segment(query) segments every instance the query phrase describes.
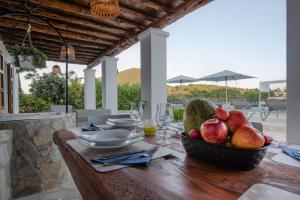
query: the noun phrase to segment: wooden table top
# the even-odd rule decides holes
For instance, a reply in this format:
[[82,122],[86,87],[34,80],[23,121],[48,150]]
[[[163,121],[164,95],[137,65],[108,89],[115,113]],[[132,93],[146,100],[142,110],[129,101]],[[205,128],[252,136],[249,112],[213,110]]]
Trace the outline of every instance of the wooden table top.
[[[298,168],[276,163],[269,158],[274,155],[268,152],[266,156],[259,166],[252,170],[248,171],[240,171],[223,168],[196,160],[186,154],[179,138],[171,138],[172,143],[169,147],[176,152],[174,157],[156,159],[152,161],[150,167],[128,167],[118,170],[106,173],[98,173],[65,142],[75,138],[75,134],[67,130],[59,130],[54,135],[54,141],[58,146],[77,186],[83,198],[88,200],[99,199],[167,199],[173,200],[178,199],[227,199],[236,199],[255,183],[261,183],[271,185],[300,195],[300,169]],[[156,138],[147,138],[147,142],[155,142]]]

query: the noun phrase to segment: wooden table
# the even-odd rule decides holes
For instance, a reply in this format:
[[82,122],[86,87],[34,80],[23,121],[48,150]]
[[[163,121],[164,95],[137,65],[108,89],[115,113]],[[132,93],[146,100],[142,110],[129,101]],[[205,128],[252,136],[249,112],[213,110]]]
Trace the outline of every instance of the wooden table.
[[[255,169],[248,171],[239,171],[222,168],[199,161],[187,156],[181,144],[180,140],[176,138],[172,138],[173,143],[169,147],[176,151],[176,158],[162,158],[152,161],[150,167],[129,167],[107,173],[98,173],[69,146],[66,141],[75,138],[75,134],[67,130],[59,130],[54,135],[54,142],[58,145],[64,159],[83,198],[88,200],[99,199],[168,199],[172,200],[179,199],[227,199],[236,199],[255,183],[262,183],[274,186],[300,195],[300,169],[276,163],[271,160],[272,153],[268,153],[260,165]],[[155,138],[149,139],[148,137],[147,141],[154,142]]]

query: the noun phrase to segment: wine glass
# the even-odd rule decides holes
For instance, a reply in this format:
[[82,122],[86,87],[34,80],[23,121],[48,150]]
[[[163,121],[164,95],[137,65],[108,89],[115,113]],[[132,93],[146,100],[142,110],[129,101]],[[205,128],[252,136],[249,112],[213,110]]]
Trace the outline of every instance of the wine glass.
[[172,104],[168,103],[158,103],[157,106],[156,117],[156,121],[158,125],[159,126],[163,128],[163,136],[162,140],[157,141],[157,144],[163,145],[167,145],[171,143],[171,142],[166,139],[166,128],[169,123],[173,121],[173,115]]
[[[143,111],[142,104],[141,102],[132,102],[131,104],[130,113],[130,117],[136,121],[136,122],[140,122],[143,115]],[[135,132],[137,132],[137,129],[135,125]]]

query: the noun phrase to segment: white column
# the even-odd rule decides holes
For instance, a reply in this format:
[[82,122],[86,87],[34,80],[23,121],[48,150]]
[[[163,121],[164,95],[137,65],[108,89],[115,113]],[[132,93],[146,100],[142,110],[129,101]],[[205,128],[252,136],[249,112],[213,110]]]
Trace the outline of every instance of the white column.
[[14,69],[13,67],[13,112],[14,114],[18,114],[19,112],[19,77],[17,72],[15,67]]
[[299,77],[300,71],[300,42],[299,38],[300,34],[300,0],[288,0],[287,3],[287,142],[290,143],[300,144],[300,133],[299,129],[300,119],[300,81]]
[[118,113],[118,104],[117,83],[117,63],[118,59],[114,57],[110,57],[106,56],[101,60],[102,64],[102,104],[104,109],[110,109],[112,114],[114,114]]
[[167,73],[167,49],[166,40],[169,35],[169,33],[159,29],[150,28],[141,34],[139,36],[141,52],[141,97],[144,102],[145,100],[144,117],[146,119],[152,119],[155,117],[156,107],[157,103],[167,103],[166,71]]
[[85,109],[96,109],[96,94],[95,77],[95,69],[85,68],[87,69],[84,69],[84,106]]

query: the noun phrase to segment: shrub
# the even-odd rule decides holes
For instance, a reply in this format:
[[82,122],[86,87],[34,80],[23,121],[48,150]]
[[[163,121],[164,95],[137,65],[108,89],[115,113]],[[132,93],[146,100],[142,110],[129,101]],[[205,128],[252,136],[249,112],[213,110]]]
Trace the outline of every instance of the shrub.
[[44,100],[43,99],[32,94],[26,94],[20,93],[20,112],[23,113],[29,113],[42,112],[49,111],[50,107],[50,103]]
[[174,108],[173,111],[173,116],[174,114],[173,118],[174,116],[174,121],[179,122],[177,121],[182,121],[183,120],[183,116],[184,110],[183,108]]

